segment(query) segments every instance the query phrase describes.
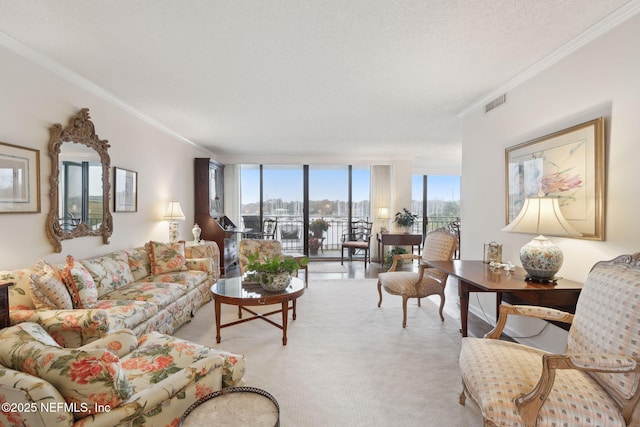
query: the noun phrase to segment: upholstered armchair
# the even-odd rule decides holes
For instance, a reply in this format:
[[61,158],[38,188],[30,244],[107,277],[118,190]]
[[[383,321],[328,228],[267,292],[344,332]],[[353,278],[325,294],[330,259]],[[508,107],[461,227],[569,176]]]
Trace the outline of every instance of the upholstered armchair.
[[382,303],[382,288],[390,294],[402,296],[403,318],[402,326],[406,328],[407,318],[407,303],[409,298],[417,298],[419,307],[422,298],[436,294],[440,296],[440,303],[439,312],[441,320],[444,321],[443,312],[445,301],[445,295],[444,291],[448,275],[436,269],[427,267],[424,263],[420,263],[418,272],[408,271],[396,271],[400,261],[426,260],[433,261],[447,261],[452,259],[457,243],[457,237],[444,229],[439,229],[426,234],[422,255],[410,254],[398,254],[394,255],[392,264],[388,272],[378,274],[378,289],[379,297],[378,308]]
[[[639,425],[638,403],[640,396],[640,254],[620,256],[614,260],[596,263],[589,273],[578,300],[575,315],[543,307],[501,305],[499,319],[495,328],[482,338],[463,337],[460,358],[463,387],[460,404],[470,400],[480,408],[486,426],[620,426]],[[565,354],[554,354],[520,344],[499,340],[509,315],[526,316],[571,324]]]
[[24,322],[0,331],[0,401],[3,405],[0,414],[0,425],[23,426],[122,426],[143,425],[148,427],[176,425],[186,409],[200,398],[223,387],[231,387],[244,384],[244,356],[224,352],[155,332],[145,335],[138,340],[131,330],[120,330],[79,348],[69,349],[61,347],[39,324]]
[[282,246],[280,241],[276,240],[248,239],[242,239],[239,243],[238,255],[241,274],[244,274],[248,263],[248,255],[253,254],[257,251],[259,254],[259,260],[264,260],[264,258],[272,258],[276,255],[282,256]]

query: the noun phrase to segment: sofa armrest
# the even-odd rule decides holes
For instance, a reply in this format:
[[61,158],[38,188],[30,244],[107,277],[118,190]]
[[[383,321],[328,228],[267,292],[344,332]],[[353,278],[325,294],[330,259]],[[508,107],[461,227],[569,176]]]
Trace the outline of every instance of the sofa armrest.
[[185,256],[188,264],[190,259],[195,259],[210,258],[212,263],[210,270],[216,281],[220,276],[220,251],[216,242],[208,241],[206,243],[198,245],[185,247]]
[[134,332],[128,329],[122,329],[109,334],[104,337],[83,346],[79,348],[83,350],[96,349],[103,349],[108,350],[115,354],[120,358],[121,358],[138,347],[138,339]]
[[52,425],[61,426],[71,426],[74,421],[72,414],[65,411],[65,400],[55,387],[46,381],[31,375],[0,365],[0,400],[3,404],[0,413],[0,425],[13,425],[46,426]]
[[204,377],[209,377],[207,382],[210,384],[211,392],[220,390],[222,385],[222,365],[223,361],[221,357],[213,354],[195,362],[190,366],[183,368],[149,387],[143,389],[132,395],[125,404],[134,403],[143,408],[146,412],[161,405],[166,401],[176,395],[183,394],[187,387],[200,381]]
[[188,270],[194,270],[208,272],[212,276],[214,280],[218,280],[220,273],[219,266],[215,265],[213,258],[187,258],[185,265]]
[[223,358],[222,386],[223,388],[232,387],[236,387],[244,385],[245,363],[245,356],[240,354],[233,353],[213,348],[211,348],[211,352]]
[[70,309],[66,310],[14,310],[10,311],[11,325],[23,322],[32,322],[40,324],[61,346],[69,348],[75,348],[86,344],[104,336],[109,332],[108,319],[108,315],[106,311],[102,309]]

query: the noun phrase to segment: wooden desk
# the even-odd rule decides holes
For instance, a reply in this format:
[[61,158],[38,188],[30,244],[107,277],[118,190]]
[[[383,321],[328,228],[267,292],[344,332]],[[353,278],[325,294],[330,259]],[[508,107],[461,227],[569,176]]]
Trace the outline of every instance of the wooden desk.
[[418,246],[418,254],[420,254],[420,246],[422,243],[422,235],[418,234],[398,233],[377,233],[378,251],[380,258],[380,262],[384,265],[385,254],[384,249],[385,245],[406,246],[411,246],[413,251],[414,247]]
[[565,279],[559,279],[556,285],[538,283],[525,281],[526,271],[520,267],[516,267],[515,271],[507,272],[501,269],[491,269],[489,265],[480,261],[456,260],[452,261],[424,261],[428,265],[459,279],[460,312],[461,318],[461,331],[463,336],[467,336],[469,297],[469,292],[496,292],[496,320],[498,315],[499,307],[503,297],[503,293],[511,295],[517,298],[517,302],[554,308],[575,313],[575,306],[583,284],[578,282]]

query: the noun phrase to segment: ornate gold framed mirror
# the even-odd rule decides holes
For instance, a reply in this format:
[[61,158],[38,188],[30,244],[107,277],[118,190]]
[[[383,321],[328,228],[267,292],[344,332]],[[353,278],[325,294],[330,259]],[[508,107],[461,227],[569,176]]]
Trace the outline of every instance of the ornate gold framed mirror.
[[109,180],[110,158],[108,151],[109,145],[107,140],[101,140],[97,136],[87,108],[82,108],[70,121],[64,129],[61,124],[54,124],[50,129],[49,153],[51,157],[52,165],[50,180],[50,208],[46,224],[46,232],[54,247],[54,252],[60,253],[62,249],[61,241],[84,236],[102,236],[104,244],[108,244],[113,230],[112,216],[109,210],[109,202],[110,184]]

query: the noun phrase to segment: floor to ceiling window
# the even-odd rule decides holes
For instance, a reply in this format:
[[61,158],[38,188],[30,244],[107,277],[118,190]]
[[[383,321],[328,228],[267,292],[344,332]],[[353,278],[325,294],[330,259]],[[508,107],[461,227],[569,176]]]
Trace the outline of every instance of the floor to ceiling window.
[[460,215],[460,176],[422,175],[413,175],[412,180],[412,211],[418,215],[418,220],[414,226],[413,232],[418,233],[428,232],[438,228],[446,226],[453,221],[459,221]]
[[335,258],[339,256],[343,233],[347,232],[350,219],[370,218],[370,173],[368,168],[339,165],[306,166],[252,165],[241,165],[241,183],[243,226],[254,228],[256,218],[262,221],[268,218],[277,218],[278,227],[276,238],[280,240],[285,250],[300,252],[304,251],[312,257]]

